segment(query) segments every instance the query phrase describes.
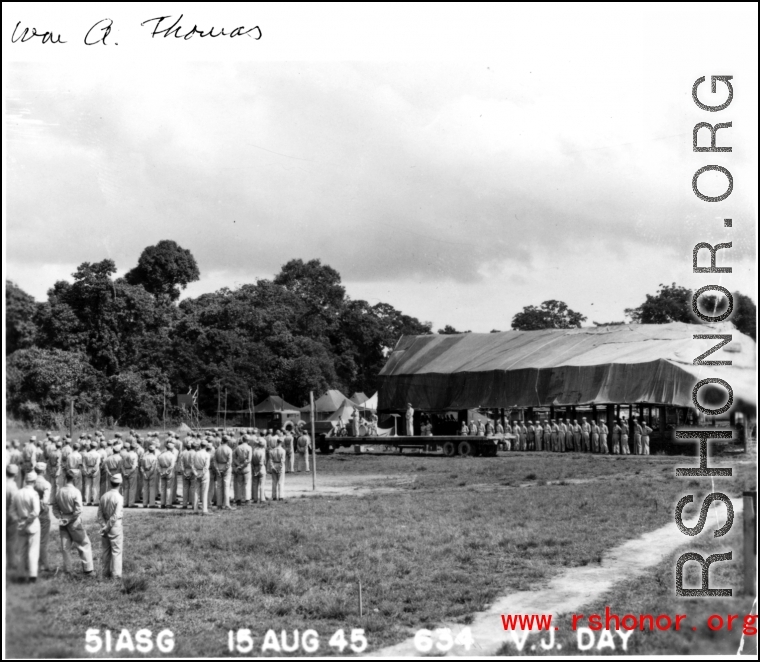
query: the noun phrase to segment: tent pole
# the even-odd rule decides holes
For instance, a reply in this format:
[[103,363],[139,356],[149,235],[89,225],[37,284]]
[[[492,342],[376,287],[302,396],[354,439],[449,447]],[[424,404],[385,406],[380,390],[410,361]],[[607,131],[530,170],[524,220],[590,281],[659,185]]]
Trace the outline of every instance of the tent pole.
[[227,414],[227,389],[225,386],[224,395],[224,411],[223,418],[224,424],[223,426],[226,432],[227,424],[226,420]]

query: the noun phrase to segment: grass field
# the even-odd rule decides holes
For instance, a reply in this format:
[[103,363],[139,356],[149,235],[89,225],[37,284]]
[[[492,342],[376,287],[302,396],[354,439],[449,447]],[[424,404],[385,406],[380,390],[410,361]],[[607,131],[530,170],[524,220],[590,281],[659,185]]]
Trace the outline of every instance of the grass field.
[[[319,656],[338,653],[326,644],[336,629],[364,628],[370,651],[408,638],[419,627],[432,627],[443,621],[464,623],[500,595],[540,587],[553,575],[565,569],[599,563],[604,550],[672,521],[674,504],[684,493],[684,479],[674,479],[674,468],[694,461],[664,456],[628,457],[511,453],[492,458],[445,458],[438,456],[339,453],[318,457],[318,477],[344,476],[348,483],[382,486],[376,475],[394,476],[393,491],[355,496],[301,498],[202,518],[176,511],[125,511],[125,559],[123,583],[44,574],[36,585],[8,583],[6,619],[6,652],[9,657],[83,656],[86,629],[174,631],[176,656],[227,656],[228,631],[249,627],[257,643],[251,655],[260,654],[261,637],[268,631],[316,629],[320,636]],[[608,599],[624,612],[647,608],[657,614],[667,610],[672,570],[671,561]],[[637,639],[638,653],[695,653],[694,639],[661,638],[648,644],[643,637]],[[721,480],[721,489],[734,496],[755,483],[755,464],[734,465],[734,478]],[[95,523],[88,524],[97,562],[100,554]],[[362,582],[364,617],[358,614],[358,581]],[[51,548],[53,565],[61,563],[56,543]]]

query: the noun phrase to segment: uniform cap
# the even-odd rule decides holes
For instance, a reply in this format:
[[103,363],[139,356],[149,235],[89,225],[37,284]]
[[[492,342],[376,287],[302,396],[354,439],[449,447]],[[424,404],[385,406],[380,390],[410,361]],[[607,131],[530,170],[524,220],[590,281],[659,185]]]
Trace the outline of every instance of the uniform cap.
[[78,450],[80,448],[80,444],[78,441],[73,443],[73,448],[74,450]]
[[35,482],[37,478],[37,474],[33,471],[32,471],[25,475],[25,483],[29,484]]
[[169,447],[171,446],[172,447],[175,445],[173,440],[171,439],[167,439],[166,442],[166,446]]
[[18,469],[17,465],[14,464],[10,464],[6,466],[6,470],[5,471],[7,476],[13,476],[17,474],[18,473]]
[[45,471],[46,467],[46,463],[42,462],[37,462],[34,466],[35,471],[39,473],[43,473]]
[[30,442],[34,442],[38,440],[37,439],[36,435],[31,435],[29,439]]
[[150,443],[148,447],[148,450],[151,451],[151,452],[156,450],[156,446],[154,443]]
[[123,436],[122,435],[120,432],[116,432],[114,436],[115,436],[115,438],[119,439]]
[[110,483],[114,485],[117,485],[122,483],[122,475],[120,474],[115,474],[110,477]]

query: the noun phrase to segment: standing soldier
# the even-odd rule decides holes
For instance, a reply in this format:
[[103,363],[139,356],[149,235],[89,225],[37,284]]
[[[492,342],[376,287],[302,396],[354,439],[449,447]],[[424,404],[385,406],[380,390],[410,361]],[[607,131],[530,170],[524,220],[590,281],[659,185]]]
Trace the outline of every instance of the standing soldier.
[[35,470],[37,478],[33,486],[38,495],[40,503],[40,512],[39,517],[40,529],[39,566],[42,570],[49,571],[48,556],[48,550],[50,529],[51,525],[50,514],[50,509],[52,489],[51,485],[45,477],[46,471],[46,464],[43,462],[38,462],[35,466]]
[[155,506],[156,494],[156,481],[157,459],[155,452],[156,448],[152,442],[148,447],[148,449],[142,456],[139,461],[139,469],[142,480],[142,502],[143,508],[151,508]]
[[542,426],[540,420],[535,423],[535,450],[540,451],[544,449],[543,439],[543,435],[544,431]]
[[13,509],[13,500],[19,489],[16,481],[16,477],[19,473],[18,466],[14,464],[8,464],[5,469],[6,479],[6,483],[5,487],[6,493],[6,560],[8,569],[13,569],[17,566],[18,540],[18,522]]
[[[136,485],[135,489],[136,495],[136,500],[142,501],[143,489],[142,473],[140,470],[140,461],[145,452],[145,449],[143,445],[145,442],[138,434],[137,439],[132,448],[137,457],[137,470],[135,471],[136,481]],[[146,505],[144,502],[143,507]]]
[[282,446],[282,441],[278,439],[277,445],[270,454],[270,471],[272,475],[272,501],[283,500],[284,496],[284,465],[286,454]]
[[40,450],[37,446],[37,436],[31,435],[22,452],[22,482],[26,487],[25,474],[32,472],[40,454]]
[[505,434],[504,433],[504,428],[500,419],[498,421],[497,419],[496,430],[496,434],[501,435]]
[[83,491],[84,504],[96,506],[98,504],[100,491],[100,468],[101,456],[94,443],[93,443],[83,456],[84,492]]
[[53,506],[53,512],[58,521],[60,543],[64,569],[66,573],[70,572],[70,552],[68,548],[75,548],[82,563],[84,573],[90,575],[93,571],[92,551],[90,541],[81,519],[83,507],[81,492],[75,487],[73,474],[65,473],[64,477],[65,485],[58,490]]
[[311,441],[309,436],[305,429],[304,430],[297,440],[297,446],[296,450],[297,454],[296,461],[296,472],[304,471],[309,472],[309,452]]
[[121,469],[123,498],[124,506],[130,508],[134,508],[136,497],[138,465],[138,454],[131,449],[134,442],[134,438],[130,438],[125,441],[125,450],[122,454],[122,464]]
[[215,456],[216,447],[214,444],[214,436],[208,436],[204,438],[208,447],[208,451],[210,458],[209,483],[209,506],[213,505],[217,505],[216,497],[217,489],[217,474]]
[[576,452],[580,452],[583,450],[582,443],[582,431],[581,427],[578,423],[577,419],[573,420],[572,430],[573,448]]
[[229,436],[223,435],[221,444],[216,450],[214,454],[217,474],[217,507],[220,509],[229,510],[234,509],[230,504],[230,494],[232,451],[229,446]]
[[248,435],[243,435],[239,440],[238,445],[233,452],[234,494],[234,498],[237,505],[247,504],[250,502],[251,490],[251,466],[252,452],[248,443]]
[[615,421],[615,423],[612,432],[612,454],[620,454],[620,441],[622,432],[622,428],[619,421]]
[[172,506],[173,499],[172,488],[172,481],[175,474],[175,464],[176,460],[174,452],[174,442],[170,437],[166,442],[166,449],[157,457],[157,470],[159,479],[160,505],[161,509],[165,509]]
[[182,466],[180,460],[180,455],[184,447],[183,442],[177,437],[172,437],[174,442],[173,452],[175,457],[175,461],[171,486],[172,503],[168,505],[176,504],[181,505],[178,489],[183,486],[183,475]]
[[512,427],[512,432],[515,437],[513,441],[512,450],[517,451],[521,450],[522,439],[521,441],[522,432],[519,421],[515,421]]
[[290,428],[286,430],[283,444],[286,454],[286,462],[285,464],[286,470],[293,474],[294,470],[294,438]]
[[208,493],[209,487],[209,480],[210,458],[208,451],[211,444],[201,443],[197,438],[193,444],[198,447],[192,457],[191,462],[194,476],[193,507],[193,512],[196,513],[200,505],[202,505],[202,515],[208,515],[209,497]]
[[123,515],[123,498],[119,491],[119,486],[122,482],[122,476],[117,474],[110,479],[110,488],[100,499],[97,516],[98,521],[101,526],[100,530],[102,550],[102,573],[105,578],[120,579],[122,574],[123,535],[122,523]]
[[469,430],[466,421],[462,421],[462,427],[459,433],[463,436],[468,436],[469,432]]
[[179,461],[182,477],[182,510],[192,506],[193,492],[192,482],[193,478],[192,458],[195,452],[189,439],[186,439],[183,445],[183,449],[179,456]]
[[[18,490],[23,486],[23,477],[21,471],[21,467],[23,463],[23,453],[19,447],[19,443],[17,439],[13,439],[11,443],[11,448],[8,459],[8,464],[16,466],[17,470],[14,475],[14,479]],[[11,512],[8,509],[7,512]]]
[[[108,456],[102,468],[107,478],[107,482],[106,486],[110,488],[110,482],[113,476],[119,474],[120,476],[122,469],[122,456],[120,452],[121,448],[120,441],[113,445],[113,451],[111,455]],[[101,494],[105,494],[105,489]]]
[[469,436],[477,436],[478,434],[478,426],[477,422],[473,419],[470,424],[469,429]]
[[71,451],[67,454],[65,462],[65,470],[67,473],[71,473],[74,480],[74,484],[81,493],[83,486],[82,476],[83,458],[80,450],[80,446],[79,442],[74,442]]
[[254,443],[254,448],[252,452],[252,496],[254,503],[264,502],[267,500],[265,483],[266,475],[266,456],[265,441],[257,437]]
[[643,455],[642,434],[643,430],[637,418],[633,418],[633,423],[634,449],[635,454],[639,455]]
[[586,417],[583,417],[581,426],[580,426],[583,451],[587,453],[591,451],[591,426],[587,421]]
[[19,549],[22,568],[29,582],[36,582],[39,563],[40,525],[39,519],[40,511],[39,497],[34,487],[37,477],[35,471],[31,470],[25,475],[24,487],[17,491],[13,497],[12,504],[13,517],[16,519],[19,538]]
[[591,426],[591,444],[593,453],[600,453],[600,429],[598,424],[596,420],[594,419]]
[[55,499],[55,495],[59,486],[59,477],[61,470],[61,451],[62,443],[59,437],[55,437],[55,440],[48,452],[47,456],[46,471],[46,477],[51,486],[51,504]]
[[609,452],[608,445],[608,438],[609,430],[604,420],[603,419],[600,428],[600,450],[602,454],[606,454]]
[[414,436],[414,428],[413,424],[414,410],[411,403],[407,403],[407,408],[405,413],[406,427],[406,432],[407,436]]
[[630,455],[629,436],[629,432],[630,428],[629,423],[624,417],[621,421],[621,440],[620,438],[621,450],[623,455]]
[[527,442],[527,450],[533,451],[536,450],[536,430],[534,426],[532,421],[528,421],[528,425],[525,429]]
[[653,430],[653,429],[644,422],[642,432],[642,455],[650,455],[650,436]]
[[107,476],[104,467],[105,459],[110,455],[110,450],[105,439],[101,438],[97,452],[100,458],[100,476],[98,494],[98,502],[99,500],[99,495],[106,491],[106,484]]

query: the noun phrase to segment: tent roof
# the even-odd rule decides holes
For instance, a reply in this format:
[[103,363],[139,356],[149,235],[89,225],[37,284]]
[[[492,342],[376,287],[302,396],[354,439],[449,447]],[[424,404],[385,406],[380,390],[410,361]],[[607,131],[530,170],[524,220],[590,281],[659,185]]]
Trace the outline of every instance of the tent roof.
[[255,414],[263,413],[288,412],[299,412],[299,408],[284,401],[281,397],[275,395],[271,395],[255,406]]
[[365,393],[361,392],[355,392],[350,398],[351,401],[356,404],[362,404],[369,399]]
[[[616,325],[591,328],[446,335],[402,336],[380,374],[380,409],[404,409],[409,401],[418,409],[462,409],[478,407],[510,407],[618,403],[643,403],[691,406],[692,389],[698,380],[717,376],[732,385],[735,396],[754,404],[755,342],[728,322],[710,324]],[[715,345],[717,340],[694,339],[693,334],[721,334],[732,334],[732,341],[708,360],[732,360],[732,366],[701,366],[693,364],[693,360]]]
[[352,401],[346,398],[336,411],[329,416],[327,420],[332,421],[342,420],[344,423],[349,421],[357,408]]
[[[315,410],[318,412],[335,412],[347,398],[340,391],[332,389],[327,391],[325,394],[315,401]],[[299,410],[302,412],[310,412],[310,405],[307,405]]]

